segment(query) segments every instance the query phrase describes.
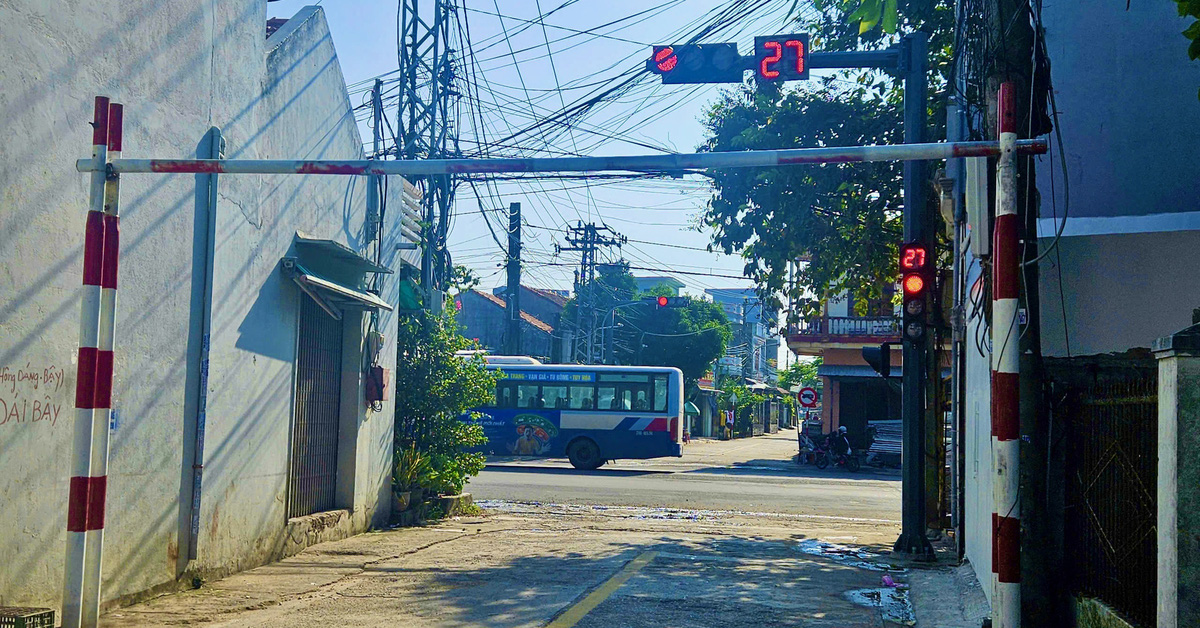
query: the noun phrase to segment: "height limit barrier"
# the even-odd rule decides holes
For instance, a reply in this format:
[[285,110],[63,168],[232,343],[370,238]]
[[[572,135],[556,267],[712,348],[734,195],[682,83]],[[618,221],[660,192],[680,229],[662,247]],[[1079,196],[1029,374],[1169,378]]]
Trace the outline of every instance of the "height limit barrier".
[[122,106],[98,96],[95,109],[92,158],[77,160],[76,170],[91,173],[90,201],[85,230],[84,269],[72,474],[68,507],[68,534],[64,580],[63,628],[94,627],[98,616],[108,454],[108,439],[113,371],[114,333],[118,254],[118,208],[120,175],[139,173],[306,174],[315,175],[433,175],[556,172],[605,172],[662,173],[711,168],[771,167],[885,161],[917,161],[1001,155],[1003,142],[1013,154],[1045,154],[1048,144],[1043,140],[919,143],[890,145],[626,156],[502,159],[366,160],[122,159]]

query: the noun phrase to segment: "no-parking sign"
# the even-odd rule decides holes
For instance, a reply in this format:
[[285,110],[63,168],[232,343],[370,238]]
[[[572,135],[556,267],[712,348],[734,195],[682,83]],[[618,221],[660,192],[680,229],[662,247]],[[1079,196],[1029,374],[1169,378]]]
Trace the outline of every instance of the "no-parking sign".
[[801,388],[798,394],[798,398],[801,405],[806,408],[814,408],[817,404],[817,391],[811,387]]

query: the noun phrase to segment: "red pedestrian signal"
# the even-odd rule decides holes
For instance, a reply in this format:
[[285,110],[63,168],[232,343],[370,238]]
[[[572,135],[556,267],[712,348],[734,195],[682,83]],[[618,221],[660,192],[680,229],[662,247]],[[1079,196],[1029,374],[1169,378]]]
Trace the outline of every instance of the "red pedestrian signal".
[[755,69],[757,78],[764,81],[791,80],[807,80],[809,76],[809,34],[794,34],[759,37],[755,37]]

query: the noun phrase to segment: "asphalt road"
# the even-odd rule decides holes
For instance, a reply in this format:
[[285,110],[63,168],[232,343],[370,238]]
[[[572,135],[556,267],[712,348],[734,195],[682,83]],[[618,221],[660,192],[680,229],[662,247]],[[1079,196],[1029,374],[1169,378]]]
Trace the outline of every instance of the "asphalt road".
[[900,482],[896,479],[878,479],[865,476],[861,479],[816,475],[803,476],[785,471],[743,470],[731,467],[715,467],[686,471],[600,469],[592,472],[530,466],[526,467],[489,467],[471,481],[466,490],[477,500],[492,500],[613,506],[630,506],[777,513],[836,518],[855,518],[896,521],[900,520]]

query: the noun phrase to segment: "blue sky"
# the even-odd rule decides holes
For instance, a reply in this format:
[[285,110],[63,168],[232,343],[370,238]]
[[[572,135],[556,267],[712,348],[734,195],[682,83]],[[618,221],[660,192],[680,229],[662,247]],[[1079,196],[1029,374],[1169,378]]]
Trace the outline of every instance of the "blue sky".
[[[711,13],[733,5],[727,0],[464,0],[463,23],[468,24],[484,103],[460,113],[460,137],[477,139],[479,126],[492,142],[594,92],[600,82],[629,74],[649,57],[651,44],[668,43]],[[454,261],[474,269],[488,289],[503,283],[503,252],[493,239],[480,212],[521,201],[524,218],[524,282],[543,288],[570,288],[578,253],[555,254],[554,243],[564,244],[561,228],[579,221],[603,222],[632,240],[620,251],[631,265],[741,277],[741,258],[702,251],[710,237],[694,227],[710,192],[706,182],[698,178],[631,181],[544,180],[500,183],[489,190],[460,187],[448,244]],[[637,88],[599,109],[569,132],[523,141],[521,148],[549,155],[567,151],[591,154],[651,154],[654,147],[683,152],[693,152],[704,137],[700,118],[723,86],[662,86],[656,77],[649,77]],[[355,105],[367,97],[356,84],[397,68],[397,3],[359,0],[331,0],[322,3]],[[753,36],[789,32],[786,17],[791,1],[773,0],[708,41],[733,41],[746,54],[752,51]],[[751,287],[748,280],[675,274],[686,286],[686,293],[701,294],[706,287]],[[270,17],[289,17],[309,2],[289,0],[267,4]],[[499,237],[504,240],[500,213],[490,212]],[[543,23],[531,24],[542,12],[554,12]],[[432,0],[421,4],[424,15],[431,15]],[[635,270],[635,275],[672,274],[651,272]],[[623,139],[605,139],[611,133]],[[464,142],[464,151],[476,146]]]

